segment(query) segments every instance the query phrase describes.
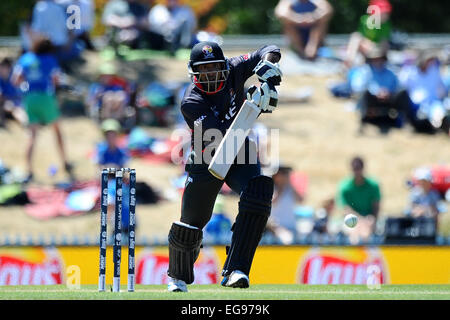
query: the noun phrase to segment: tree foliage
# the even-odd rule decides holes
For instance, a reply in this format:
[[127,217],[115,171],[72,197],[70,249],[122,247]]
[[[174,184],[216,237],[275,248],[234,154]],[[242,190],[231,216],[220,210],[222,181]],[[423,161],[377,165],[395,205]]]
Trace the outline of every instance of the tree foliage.
[[[281,25],[274,15],[274,9],[279,0],[204,0],[203,5],[199,7],[199,0],[184,0],[184,2],[192,5],[196,11],[203,9],[199,15],[200,27],[204,28],[211,24],[211,20],[218,21],[224,25],[223,30],[224,34],[278,34],[282,32]],[[393,6],[392,21],[394,28],[401,31],[411,33],[450,33],[450,20],[447,15],[450,11],[450,1],[434,0],[390,0]],[[368,0],[328,0],[334,8],[334,15],[330,23],[329,33],[349,33],[355,30],[358,24],[359,17],[367,11]],[[37,0],[0,0],[0,10],[2,17],[2,22],[0,26],[0,36],[11,36],[18,35],[20,22],[30,19],[33,5]],[[97,24],[103,8],[107,0],[95,0],[96,6]],[[103,31],[100,25],[93,30],[95,34]],[[148,5],[152,0],[139,0]]]

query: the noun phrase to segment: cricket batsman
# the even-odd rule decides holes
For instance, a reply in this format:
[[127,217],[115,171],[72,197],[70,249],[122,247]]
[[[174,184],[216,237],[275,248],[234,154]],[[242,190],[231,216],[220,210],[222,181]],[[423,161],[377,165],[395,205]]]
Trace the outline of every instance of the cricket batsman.
[[[256,105],[263,112],[270,112],[276,108],[278,97],[275,87],[280,84],[282,75],[278,63],[281,57],[280,49],[273,45],[265,46],[251,53],[226,59],[221,48],[216,42],[200,42],[192,48],[188,65],[188,71],[192,82],[186,91],[181,103],[181,112],[192,133],[191,140],[192,149],[185,167],[188,174],[182,199],[180,220],[173,223],[168,235],[169,249],[168,290],[172,292],[187,292],[187,285],[194,282],[194,263],[198,257],[202,243],[203,229],[211,217],[216,198],[224,182],[235,192],[240,195],[238,214],[232,228],[233,233],[230,246],[226,247],[227,257],[223,267],[221,284],[226,287],[249,288],[249,273],[255,252],[261,238],[271,211],[271,204],[273,193],[273,178],[261,175],[261,167],[258,161],[251,161],[247,159],[242,163],[233,162],[224,180],[214,177],[208,170],[208,166],[202,154],[209,142],[201,140],[202,147],[194,146],[194,130],[201,130],[202,135],[208,129],[220,130],[224,135],[238,113],[245,99],[244,83],[255,73],[261,83],[259,87],[253,86],[247,91],[247,99]],[[247,138],[243,147],[249,153],[252,145]]]

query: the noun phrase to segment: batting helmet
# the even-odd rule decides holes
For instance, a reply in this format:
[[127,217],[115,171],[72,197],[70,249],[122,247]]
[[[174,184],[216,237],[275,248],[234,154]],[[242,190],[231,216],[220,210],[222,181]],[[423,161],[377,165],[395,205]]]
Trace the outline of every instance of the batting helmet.
[[[229,65],[228,61],[224,56],[223,51],[217,43],[208,41],[198,43],[192,48],[188,65],[188,69],[191,80],[200,90],[208,94],[213,94],[221,91],[224,87],[229,74]],[[208,65],[209,68],[202,68],[201,65]]]

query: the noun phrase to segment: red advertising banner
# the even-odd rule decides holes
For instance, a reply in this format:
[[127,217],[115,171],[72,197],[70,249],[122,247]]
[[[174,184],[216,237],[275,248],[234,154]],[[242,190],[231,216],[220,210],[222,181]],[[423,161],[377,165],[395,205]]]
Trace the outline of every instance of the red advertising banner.
[[310,250],[306,255],[300,266],[300,276],[297,282],[305,284],[366,284],[370,281],[380,284],[387,283],[388,274],[383,260],[383,256],[378,249],[348,249],[347,251],[327,250],[316,248]]
[[[137,258],[137,263],[136,268],[137,271],[136,284],[167,284],[167,272],[169,265],[169,260],[168,251],[161,252],[161,250],[143,249]],[[195,279],[194,284],[213,284],[218,282],[218,274],[219,266],[213,250],[211,249],[205,249],[200,255],[194,266]]]
[[56,249],[49,249],[37,248],[32,251],[18,248],[13,251],[0,251],[0,285],[43,285],[62,284],[64,276],[63,273],[63,262]]
[[[285,246],[262,246],[257,249],[250,274],[252,284],[358,284],[367,285],[390,284],[450,284],[450,246],[423,246],[335,247]],[[53,248],[33,247],[0,247],[0,285],[32,285],[63,284],[72,281],[81,284],[97,284],[99,273],[99,248],[94,246],[90,247],[75,247],[70,246]],[[136,247],[136,283],[146,285],[167,283],[167,273],[169,260],[167,246],[157,247]],[[221,269],[226,257],[224,246],[203,247],[194,267],[195,284],[215,284],[221,281]],[[112,248],[108,246],[106,264],[106,279],[111,283],[113,270]],[[122,250],[121,283],[126,285],[128,261],[127,248]]]

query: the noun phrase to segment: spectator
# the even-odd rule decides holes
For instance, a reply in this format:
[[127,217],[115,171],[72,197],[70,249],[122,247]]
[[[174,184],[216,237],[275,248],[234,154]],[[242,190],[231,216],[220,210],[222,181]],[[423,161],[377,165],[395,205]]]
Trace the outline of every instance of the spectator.
[[418,184],[410,191],[409,207],[406,213],[414,217],[431,217],[437,219],[439,212],[439,202],[442,201],[438,191],[432,188],[432,174],[430,169],[426,168],[418,168],[415,173],[415,178]]
[[345,214],[354,213],[358,218],[358,224],[352,231],[350,235],[350,242],[355,243],[362,239],[367,240],[373,234],[379,211],[381,197],[379,184],[373,179],[365,176],[364,171],[364,163],[361,157],[354,157],[351,161],[352,176],[341,181],[338,188],[337,202],[341,208],[343,208]]
[[[345,64],[349,67],[355,65],[358,53],[362,54],[364,58],[377,47],[381,48],[386,51],[389,49],[389,42],[391,35],[391,28],[390,15],[392,11],[392,6],[388,0],[371,0],[367,11],[369,14],[363,15],[360,19],[358,30],[351,34],[349,43],[347,49]],[[374,7],[378,7],[378,10],[374,9]],[[381,23],[377,27],[377,22]]]
[[97,146],[95,162],[102,168],[115,168],[117,169],[125,167],[126,163],[129,159],[129,157],[125,149],[121,148],[118,143],[118,136],[121,130],[120,124],[117,120],[113,119],[107,119],[102,122],[101,127],[102,131],[104,135],[105,141],[98,144]]
[[21,97],[19,91],[13,84],[11,80],[12,72],[12,68],[13,62],[8,58],[4,58],[0,63],[0,127],[5,126],[5,119],[8,117],[12,117],[20,123],[25,124],[27,120],[27,117],[21,105]]
[[192,9],[186,5],[181,5],[179,0],[166,0],[165,4],[159,4],[154,6],[149,12],[148,19],[151,31],[162,36],[169,47],[168,49],[173,53],[179,48],[191,48],[194,41],[194,37],[197,27],[197,19]]
[[[65,47],[69,41],[69,34],[68,29],[66,26],[66,14],[63,8],[53,0],[38,0],[33,8],[31,26],[31,33],[38,33],[41,35],[48,37],[54,47]],[[33,40],[33,35],[31,37]]]
[[76,39],[83,43],[86,49],[95,51],[95,48],[90,37],[90,31],[93,29],[95,20],[95,5],[93,0],[54,0],[60,5],[64,8],[65,12],[72,13],[72,10],[67,11],[72,6],[78,7],[80,15],[79,18],[80,26],[72,30]]
[[27,150],[27,156],[28,176],[25,182],[30,182],[33,178],[33,173],[32,158],[38,129],[40,125],[52,125],[56,135],[60,154],[63,161],[65,170],[70,176],[73,181],[75,179],[72,166],[67,160],[64,143],[58,119],[60,114],[55,94],[55,87],[58,83],[59,75],[59,69],[57,61],[54,56],[50,54],[52,45],[48,38],[43,37],[35,41],[31,52],[26,53],[20,57],[15,66],[13,71],[12,80],[15,85],[25,89],[24,98],[25,109],[27,114],[30,132],[30,141]]
[[315,59],[319,48],[322,44],[326,34],[329,22],[333,14],[333,9],[329,2],[325,0],[280,0],[275,9],[275,14],[282,22],[285,35],[289,38],[291,46],[300,57],[308,59]]
[[271,214],[267,223],[266,230],[274,235],[284,244],[290,244],[294,242],[297,235],[295,209],[296,203],[303,201],[303,197],[295,191],[290,181],[290,176],[292,169],[291,167],[280,165],[278,172],[273,175],[274,187],[274,196],[272,202]]
[[408,112],[411,123],[418,132],[433,132],[438,129],[442,128],[448,132],[448,116],[447,111],[444,105],[444,100],[447,96],[448,92],[442,76],[440,72],[440,63],[438,58],[435,54],[426,51],[422,51],[419,56],[417,66],[407,66],[402,69],[399,76],[401,84],[405,87],[411,100],[409,112]]
[[[121,130],[120,123],[114,119],[107,119],[102,122],[101,127],[105,140],[97,145],[96,152],[95,162],[99,165],[100,169],[105,168],[114,168],[118,169],[126,167],[129,160],[129,156],[126,150],[119,146],[118,136]],[[122,181],[122,195],[123,199],[122,204],[122,233],[126,235],[128,234],[129,224],[129,177],[125,174]],[[108,183],[108,212],[114,212],[115,200],[115,190],[116,186],[114,177],[110,176]],[[110,218],[113,225],[113,215]]]
[[67,28],[67,16],[62,6],[56,3],[55,0],[38,0],[33,9],[31,26],[28,30],[28,35],[32,43],[36,37],[40,39],[43,35],[48,38],[53,46],[53,50],[60,64],[69,70],[68,64],[73,60],[79,57],[81,50],[81,48],[75,44],[75,36],[73,32]]
[[118,76],[115,66],[111,64],[104,64],[100,66],[99,82],[91,84],[87,100],[90,116],[100,121],[112,118],[120,122],[124,128],[129,129],[135,124],[136,113],[132,106],[134,103],[136,92],[135,86],[122,77]]
[[359,95],[358,106],[361,116],[361,125],[360,130],[362,131],[365,124],[370,123],[377,125],[384,132],[391,127],[402,127],[404,122],[405,114],[409,107],[410,102],[406,91],[400,89],[398,78],[387,66],[387,58],[386,53],[382,48],[377,48],[367,53],[367,64],[358,68],[357,75],[352,76],[350,80],[351,91]]
[[333,198],[329,198],[323,202],[321,207],[315,212],[315,219],[313,228],[313,232],[315,232],[321,234],[327,234],[328,232],[328,225],[329,219],[332,214],[334,210],[335,204],[335,199]]
[[130,46],[133,49],[144,48],[148,47],[152,49],[163,49],[164,45],[164,41],[163,37],[156,33],[149,30],[149,24],[147,18],[149,12],[148,8],[140,3],[136,0],[110,0],[106,5],[103,12],[102,21],[104,25],[108,28],[108,33],[109,41],[116,50],[117,52],[118,45],[123,44]]

